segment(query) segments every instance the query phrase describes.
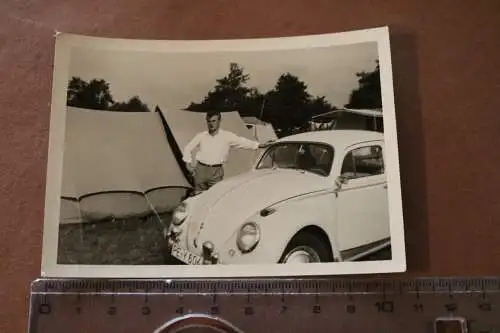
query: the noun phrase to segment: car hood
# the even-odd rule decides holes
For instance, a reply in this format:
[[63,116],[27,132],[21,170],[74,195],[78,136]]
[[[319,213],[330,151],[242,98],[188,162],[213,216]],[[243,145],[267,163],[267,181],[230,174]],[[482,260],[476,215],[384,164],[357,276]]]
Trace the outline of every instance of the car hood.
[[204,240],[209,240],[213,242],[222,242],[228,239],[239,227],[244,221],[264,208],[290,198],[330,188],[326,178],[318,175],[297,170],[282,169],[258,170],[232,177],[220,182],[207,191],[192,200],[189,206],[189,236],[194,237],[200,237]]

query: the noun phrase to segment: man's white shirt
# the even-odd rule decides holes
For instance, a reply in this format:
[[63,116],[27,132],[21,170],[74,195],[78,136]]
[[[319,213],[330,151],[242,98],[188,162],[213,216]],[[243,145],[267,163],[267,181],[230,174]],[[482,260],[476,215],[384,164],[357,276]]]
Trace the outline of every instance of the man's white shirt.
[[211,135],[208,131],[198,133],[186,146],[183,151],[183,161],[192,165],[192,153],[195,148],[199,147],[199,149],[195,156],[196,160],[202,163],[211,165],[222,164],[226,161],[230,148],[259,149],[259,142],[246,139],[226,130],[219,129],[219,130],[215,135]]

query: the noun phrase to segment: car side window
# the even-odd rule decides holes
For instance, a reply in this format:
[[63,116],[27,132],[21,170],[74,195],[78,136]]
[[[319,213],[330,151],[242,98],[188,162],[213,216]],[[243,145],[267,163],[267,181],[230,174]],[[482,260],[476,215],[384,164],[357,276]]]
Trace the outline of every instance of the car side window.
[[274,147],[267,151],[265,155],[259,164],[259,169],[271,168],[275,166],[282,168],[293,168],[295,165],[295,161],[297,157],[298,145],[296,144],[282,144]]
[[384,163],[382,151],[382,147],[377,145],[369,146],[357,148],[349,152],[345,157],[342,166],[341,175],[349,179],[360,178],[370,176],[379,175],[384,173]]
[[304,144],[299,152],[299,156],[297,162],[297,167],[323,176],[328,176],[330,171],[333,152],[326,146],[319,144]]

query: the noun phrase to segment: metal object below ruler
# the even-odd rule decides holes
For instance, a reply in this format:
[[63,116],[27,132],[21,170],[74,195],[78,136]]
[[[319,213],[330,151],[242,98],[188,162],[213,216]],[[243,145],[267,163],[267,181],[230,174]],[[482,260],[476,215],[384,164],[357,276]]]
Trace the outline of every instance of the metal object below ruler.
[[406,280],[388,279],[309,279],[181,280],[65,280],[41,279],[32,283],[29,333],[87,332],[98,333],[118,332],[122,333],[225,332],[242,332],[246,333],[283,332],[295,333],[316,332],[362,332],[366,333],[397,332],[413,333],[434,332],[458,333],[463,332],[492,333],[500,332],[500,278],[423,278]]

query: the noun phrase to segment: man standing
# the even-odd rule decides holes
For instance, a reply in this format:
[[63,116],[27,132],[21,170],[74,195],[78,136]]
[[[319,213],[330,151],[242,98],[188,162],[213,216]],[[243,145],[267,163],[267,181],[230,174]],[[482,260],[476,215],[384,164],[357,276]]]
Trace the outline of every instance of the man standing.
[[[183,160],[186,164],[188,169],[194,176],[195,188],[194,195],[198,194],[208,189],[223,179],[224,175],[223,165],[228,155],[230,148],[242,148],[255,150],[265,146],[259,144],[259,142],[252,141],[228,131],[220,129],[221,115],[218,111],[207,112],[206,118],[208,130],[198,133],[186,146],[183,151]],[[192,151],[199,146],[199,150],[196,155],[196,165],[192,166]]]

